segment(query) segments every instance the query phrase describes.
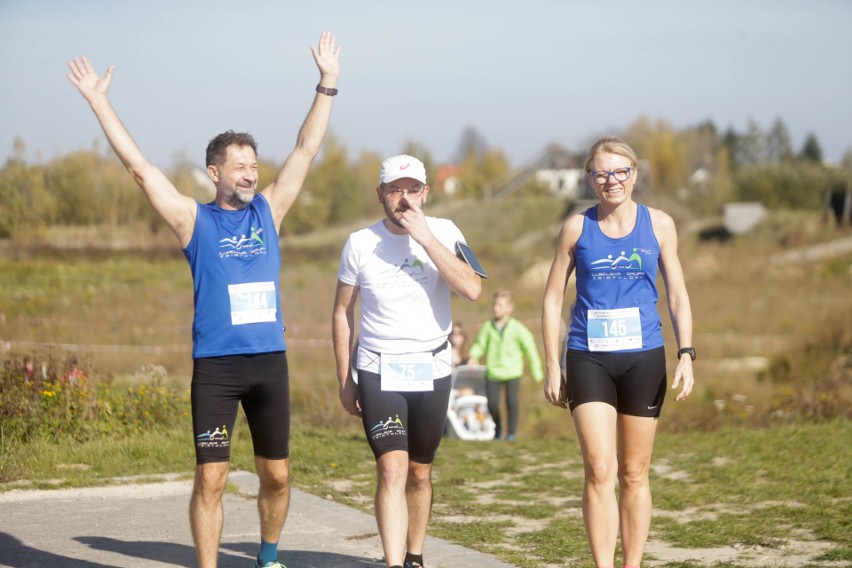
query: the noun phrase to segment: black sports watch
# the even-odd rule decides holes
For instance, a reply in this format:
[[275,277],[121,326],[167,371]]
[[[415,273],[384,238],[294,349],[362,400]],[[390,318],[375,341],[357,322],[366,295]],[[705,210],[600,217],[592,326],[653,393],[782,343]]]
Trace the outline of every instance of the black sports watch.
[[683,354],[689,354],[693,362],[696,358],[696,352],[695,348],[691,347],[682,347],[677,352],[677,358],[680,359]]

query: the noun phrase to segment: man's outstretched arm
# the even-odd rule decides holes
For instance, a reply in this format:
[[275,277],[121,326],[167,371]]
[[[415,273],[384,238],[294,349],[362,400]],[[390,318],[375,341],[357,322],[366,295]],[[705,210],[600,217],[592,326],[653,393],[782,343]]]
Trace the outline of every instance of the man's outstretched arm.
[[[294,150],[288,157],[274,182],[265,188],[261,192],[271,204],[274,221],[277,229],[300,192],[311,163],[318,154],[327,129],[333,104],[333,97],[325,94],[317,93],[312,106],[299,132]],[[335,37],[329,32],[324,32],[321,36],[318,46],[311,48],[313,56],[321,75],[319,85],[327,89],[336,88],[340,70],[339,61],[340,47],[335,46]]]
[[131,136],[118,117],[108,98],[108,92],[112,79],[114,66],[109,67],[103,77],[96,75],[87,57],[72,59],[69,65],[70,69],[67,76],[91,106],[110,144],[154,208],[177,235],[182,247],[188,244],[193,232],[196,210],[196,204],[194,200],[179,193],[162,172],[147,161]]

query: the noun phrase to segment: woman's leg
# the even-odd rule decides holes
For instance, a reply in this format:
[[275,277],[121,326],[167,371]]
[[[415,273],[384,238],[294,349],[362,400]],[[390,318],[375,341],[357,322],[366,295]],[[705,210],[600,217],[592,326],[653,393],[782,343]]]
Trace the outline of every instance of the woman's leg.
[[648,536],[652,511],[652,500],[649,479],[649,468],[658,420],[652,417],[643,417],[618,414],[618,463],[620,526],[625,565],[639,566]]
[[613,566],[619,524],[619,511],[615,493],[615,486],[617,475],[616,431],[617,415],[615,408],[609,404],[601,402],[588,402],[575,407],[572,415],[579,440],[584,462],[585,480],[583,498],[583,515],[591,551],[597,568]]

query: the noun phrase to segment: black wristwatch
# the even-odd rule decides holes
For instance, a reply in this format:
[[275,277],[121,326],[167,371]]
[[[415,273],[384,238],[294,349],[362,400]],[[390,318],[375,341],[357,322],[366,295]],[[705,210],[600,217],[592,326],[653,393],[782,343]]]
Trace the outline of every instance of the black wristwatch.
[[680,359],[683,354],[689,354],[693,362],[696,358],[696,352],[695,348],[691,347],[682,347],[677,352],[677,358]]

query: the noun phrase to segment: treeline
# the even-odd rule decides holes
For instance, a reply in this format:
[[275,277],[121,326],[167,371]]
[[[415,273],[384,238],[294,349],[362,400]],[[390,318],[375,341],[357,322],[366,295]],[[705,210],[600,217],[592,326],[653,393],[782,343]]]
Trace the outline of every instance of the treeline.
[[[697,211],[710,212],[726,201],[760,201],[769,207],[820,209],[827,190],[852,188],[852,149],[839,166],[825,165],[817,138],[810,134],[799,150],[794,149],[788,130],[780,118],[766,131],[751,121],[743,133],[730,128],[721,133],[710,121],[678,131],[666,122],[641,117],[620,133],[636,150],[642,160],[642,181],[652,194],[675,196]],[[51,225],[119,225],[144,222],[156,233],[163,225],[113,153],[97,149],[75,152],[41,164],[28,163],[24,140],[17,139],[13,153],[0,170],[0,237],[27,235]],[[328,135],[322,153],[309,174],[303,191],[281,229],[286,234],[304,233],[377,213],[375,189],[381,156],[368,152],[352,159],[334,135]],[[452,198],[479,198],[499,192],[500,186],[512,179],[512,170],[504,151],[490,147],[474,128],[464,129],[455,156],[457,188]],[[185,159],[165,172],[181,192],[204,202],[213,199],[213,188],[204,171]],[[423,159],[432,188],[432,202],[447,198],[437,186],[438,166],[425,146],[412,141],[400,150]],[[272,181],[281,164],[260,159],[260,188]],[[520,195],[544,191],[542,186],[530,181]],[[577,157],[581,164],[582,149]]]
[[707,212],[717,210],[722,203],[730,201],[759,201],[769,208],[820,209],[827,191],[852,189],[852,149],[847,151],[840,165],[825,165],[819,141],[810,133],[798,151],[794,149],[788,129],[779,117],[767,131],[751,120],[743,133],[730,128],[721,133],[711,121],[678,131],[664,121],[653,122],[642,116],[623,133],[625,138],[649,165],[648,183],[653,193],[678,197],[697,210]]

